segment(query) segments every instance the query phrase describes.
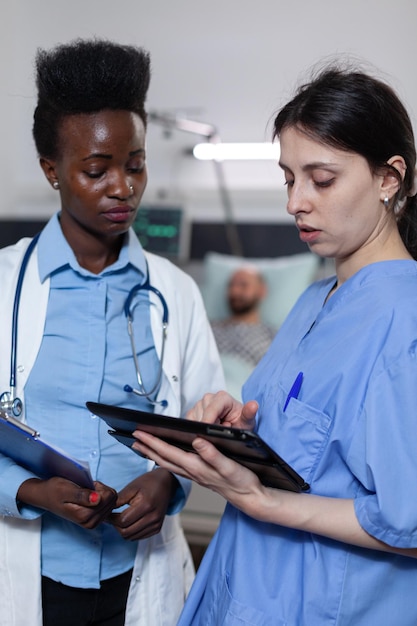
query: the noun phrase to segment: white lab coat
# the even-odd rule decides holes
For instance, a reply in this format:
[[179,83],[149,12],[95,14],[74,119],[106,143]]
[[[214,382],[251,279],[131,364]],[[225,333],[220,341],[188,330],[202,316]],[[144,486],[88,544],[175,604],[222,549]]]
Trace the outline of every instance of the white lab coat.
[[[151,284],[162,292],[167,302],[170,315],[163,367],[165,375],[158,397],[169,400],[167,412],[171,415],[182,415],[206,392],[224,388],[224,381],[217,351],[198,288],[190,277],[163,258],[146,253]],[[148,539],[139,541],[126,612],[126,626],[175,626],[193,577],[192,560],[177,515],[167,516],[160,533]],[[0,626],[42,626],[40,558],[40,519],[30,521],[0,515]],[[18,324],[16,392],[19,397],[24,398],[24,386],[36,358],[42,338],[49,291],[49,280],[40,285],[37,267],[36,247],[27,266],[20,302]],[[30,239],[23,239],[14,246],[0,250],[0,327],[1,331],[0,392],[9,388],[12,309],[17,278],[23,255]],[[161,316],[158,307],[151,307],[151,321],[156,349],[160,352],[161,334]]]

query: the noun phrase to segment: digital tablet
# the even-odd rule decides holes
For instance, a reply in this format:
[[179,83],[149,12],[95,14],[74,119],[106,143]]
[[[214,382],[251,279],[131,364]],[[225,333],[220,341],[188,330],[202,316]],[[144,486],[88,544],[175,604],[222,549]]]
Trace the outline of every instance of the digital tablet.
[[184,450],[193,452],[192,441],[198,436],[208,440],[223,454],[247,467],[257,474],[262,483],[266,486],[298,492],[309,490],[309,486],[300,475],[275,452],[254,432],[247,430],[171,417],[94,402],[87,402],[86,406],[94,414],[103,419],[111,428],[108,433],[125,445],[131,447],[136,440],[131,433],[135,430],[142,430]]

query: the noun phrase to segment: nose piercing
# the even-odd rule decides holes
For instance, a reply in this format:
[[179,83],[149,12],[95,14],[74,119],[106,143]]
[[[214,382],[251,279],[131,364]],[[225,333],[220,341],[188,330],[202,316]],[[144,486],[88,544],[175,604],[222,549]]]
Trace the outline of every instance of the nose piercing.
[[133,193],[134,189],[132,185],[130,185],[129,188],[132,193]]

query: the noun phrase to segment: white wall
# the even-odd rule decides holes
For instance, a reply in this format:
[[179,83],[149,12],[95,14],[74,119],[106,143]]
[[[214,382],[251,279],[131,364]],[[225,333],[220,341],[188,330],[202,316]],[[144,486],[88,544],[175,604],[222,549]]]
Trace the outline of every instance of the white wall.
[[[31,137],[31,120],[34,104],[33,58],[37,47],[47,47],[79,37],[104,36],[121,42],[142,45],[152,51],[153,77],[148,100],[148,109],[191,117],[214,124],[225,141],[262,141],[269,138],[268,122],[276,109],[289,97],[295,84],[311,65],[326,56],[343,53],[358,57],[377,67],[380,75],[395,87],[409,108],[415,127],[417,118],[417,81],[415,77],[417,4],[414,0],[350,0],[342,2],[338,0],[259,0],[250,4],[237,0],[175,0],[120,0],[116,3],[100,0],[14,0],[2,9],[0,69],[0,135],[2,139],[0,158],[1,216],[47,216],[56,209],[56,196],[46,184],[38,167]],[[145,200],[162,197],[181,201],[195,219],[218,219],[222,214],[213,168],[210,163],[197,162],[184,154],[184,148],[194,145],[196,137],[176,131],[166,140],[160,127],[150,125],[148,135],[149,184]],[[226,180],[232,194],[234,214],[240,219],[285,219],[285,196],[280,184],[282,179],[274,163],[225,163]]]

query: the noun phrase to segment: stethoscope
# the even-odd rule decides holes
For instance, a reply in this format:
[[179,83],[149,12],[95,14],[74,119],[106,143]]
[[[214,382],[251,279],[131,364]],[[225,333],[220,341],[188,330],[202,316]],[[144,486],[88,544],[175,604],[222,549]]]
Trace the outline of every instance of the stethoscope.
[[[166,407],[168,404],[166,400],[158,401],[154,401],[151,396],[158,390],[162,379],[163,371],[163,362],[167,332],[169,315],[168,308],[165,298],[159,290],[150,284],[149,277],[149,271],[147,267],[147,274],[145,282],[135,285],[130,291],[125,302],[124,309],[127,321],[127,328],[130,340],[133,358],[135,366],[138,389],[133,388],[129,385],[124,385],[124,391],[133,393],[148,400],[151,404]],[[161,352],[159,362],[158,371],[155,384],[150,390],[146,390],[141,374],[135,345],[133,325],[133,314],[131,308],[131,304],[134,297],[138,292],[143,290],[154,293],[159,299],[163,309],[162,322],[162,331]]]
[[[165,299],[161,292],[150,284],[148,266],[147,275],[144,283],[140,283],[134,286],[130,291],[125,302],[124,311],[127,321],[127,328],[130,340],[137,378],[138,388],[133,388],[129,385],[124,385],[124,391],[133,393],[144,398],[152,404],[167,407],[167,400],[154,401],[151,396],[157,391],[161,383],[163,372],[163,362],[169,317],[168,307]],[[142,290],[154,293],[159,299],[163,309],[162,322],[162,331],[161,352],[156,381],[150,390],[146,389],[141,374],[135,344],[133,328],[133,314],[131,306],[134,296]],[[38,233],[31,241],[25,252],[18,275],[13,306],[11,340],[10,374],[9,389],[0,394],[0,409],[12,416],[19,417],[23,409],[23,401],[16,396],[17,350],[18,316],[22,287],[28,262],[38,240],[40,233]]]

